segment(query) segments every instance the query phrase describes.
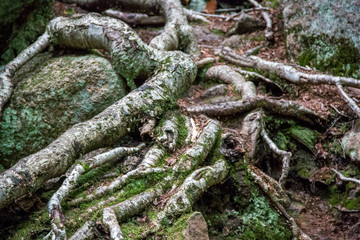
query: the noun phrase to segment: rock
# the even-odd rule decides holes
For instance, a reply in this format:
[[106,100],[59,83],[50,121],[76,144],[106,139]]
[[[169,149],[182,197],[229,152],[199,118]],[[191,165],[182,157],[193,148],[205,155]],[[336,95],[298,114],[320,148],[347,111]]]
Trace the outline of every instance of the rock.
[[0,125],[0,164],[9,167],[21,158],[38,151],[55,139],[71,126],[91,118],[122,97],[126,94],[124,81],[117,76],[108,60],[94,55],[52,57],[50,53],[44,53],[36,57],[22,68],[15,76],[14,81],[17,85],[11,98],[10,102],[4,110]]
[[360,162],[360,123],[358,122],[353,130],[351,130],[345,134],[343,138],[341,143],[342,147],[343,148],[346,155],[354,162]]
[[54,0],[2,0],[0,4],[1,5],[0,12],[0,65],[4,65],[18,55],[23,50],[32,43],[44,32],[45,28],[51,17]]
[[186,240],[209,240],[207,223],[206,222],[203,216],[200,212],[195,212],[192,216],[188,218],[187,222],[187,226],[185,230],[184,231],[184,235]]
[[360,31],[360,0],[327,1],[305,0],[283,0],[284,9],[283,14],[284,18],[286,42],[286,47],[288,58],[297,61],[301,66],[309,65],[323,71],[328,71],[333,74],[338,75],[345,75],[352,76],[356,78],[360,77],[360,35],[358,34]]
[[239,34],[248,33],[263,29],[267,26],[266,25],[264,21],[256,18],[248,14],[244,13],[242,13],[235,24],[228,30],[227,35],[230,36],[234,34]]

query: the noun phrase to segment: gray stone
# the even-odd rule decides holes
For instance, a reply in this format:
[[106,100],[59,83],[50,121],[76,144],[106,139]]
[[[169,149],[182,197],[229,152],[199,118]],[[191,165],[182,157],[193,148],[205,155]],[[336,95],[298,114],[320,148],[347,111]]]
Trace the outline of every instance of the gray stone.
[[209,240],[207,223],[206,222],[203,216],[200,212],[195,212],[187,221],[187,226],[185,230],[184,231],[184,235],[186,240]]
[[21,69],[15,77],[14,81],[17,85],[11,98],[10,102],[4,110],[1,121],[0,138],[0,164],[9,167],[19,159],[35,152],[43,148],[73,125],[91,118],[122,97],[126,94],[124,81],[117,76],[108,60],[94,55],[53,57],[48,53],[39,55]]
[[284,9],[283,13],[285,25],[286,48],[289,59],[297,61],[302,65],[309,65],[323,71],[328,71],[333,74],[338,75],[347,75],[355,77],[360,77],[360,34],[360,0],[340,0],[328,1],[306,0],[284,0]]
[[266,25],[264,21],[260,19],[254,17],[248,14],[244,13],[242,13],[235,24],[228,30],[227,35],[229,36],[235,34],[241,34],[248,33],[263,29],[267,26]]

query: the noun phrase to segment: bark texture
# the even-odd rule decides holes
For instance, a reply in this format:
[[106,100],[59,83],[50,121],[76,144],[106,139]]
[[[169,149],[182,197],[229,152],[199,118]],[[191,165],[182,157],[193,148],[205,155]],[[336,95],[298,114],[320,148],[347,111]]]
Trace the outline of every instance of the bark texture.
[[111,53],[115,70],[122,76],[131,81],[137,78],[151,76],[145,83],[89,121],[75,125],[44,149],[32,155],[21,160],[10,169],[0,175],[0,181],[4,183],[0,188],[0,208],[4,207],[22,195],[35,191],[46,181],[64,173],[80,155],[95,149],[112,143],[124,136],[137,126],[144,116],[159,117],[167,109],[175,104],[175,100],[190,86],[196,75],[196,65],[190,57],[180,52],[162,52],[152,48],[143,43],[131,29],[121,21],[94,14],[70,18],[56,18],[49,23],[45,35],[51,36],[51,41],[64,46],[86,49],[99,48],[107,50]]

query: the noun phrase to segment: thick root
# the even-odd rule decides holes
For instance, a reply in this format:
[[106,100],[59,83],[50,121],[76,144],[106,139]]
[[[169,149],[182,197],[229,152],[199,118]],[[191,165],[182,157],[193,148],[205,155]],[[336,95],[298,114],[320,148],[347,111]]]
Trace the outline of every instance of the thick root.
[[0,175],[0,182],[5,183],[0,186],[0,209],[8,205],[17,198],[35,191],[47,181],[64,173],[80,155],[101,147],[110,145],[133,130],[145,116],[155,118],[163,114],[166,109],[174,104],[174,99],[176,99],[190,86],[196,75],[196,65],[190,57],[179,52],[161,52],[149,47],[142,42],[135,32],[122,22],[113,18],[103,17],[97,14],[87,14],[89,15],[70,18],[57,18],[51,21],[47,28],[47,32],[61,45],[80,48],[101,48],[107,50],[111,53],[116,71],[126,78],[131,79],[140,76],[152,76],[146,83],[117,102],[89,121],[78,124],[68,130],[46,148],[28,157],[21,160],[10,169]]
[[219,79],[224,82],[230,84],[232,84],[237,92],[239,93],[243,100],[247,100],[256,97],[256,90],[255,85],[251,82],[246,81],[245,78],[230,67],[226,65],[218,65],[208,69],[205,76],[208,79]]
[[314,124],[313,119],[325,121],[325,119],[316,113],[297,103],[292,101],[280,100],[274,100],[262,97],[258,97],[244,101],[234,101],[222,103],[214,104],[207,104],[196,106],[190,106],[186,107],[186,110],[191,113],[201,113],[214,116],[220,116],[229,115],[246,112],[259,108],[263,108],[266,110],[275,114],[297,118],[312,125]]

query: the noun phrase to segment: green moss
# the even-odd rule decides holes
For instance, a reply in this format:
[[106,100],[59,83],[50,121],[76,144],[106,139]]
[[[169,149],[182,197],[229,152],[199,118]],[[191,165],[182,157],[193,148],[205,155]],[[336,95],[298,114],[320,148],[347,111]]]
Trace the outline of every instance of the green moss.
[[19,0],[12,1],[8,0],[4,0],[1,2],[0,15],[1,20],[0,23],[0,27],[2,30],[0,34],[0,39],[2,43],[8,42],[8,46],[1,45],[0,54],[1,54],[0,65],[4,65],[18,55],[23,50],[34,42],[37,38],[37,37],[43,33],[48,22],[51,16],[54,0],[40,0],[36,1],[32,0],[27,0],[23,1]]
[[223,30],[219,29],[217,29],[213,28],[212,30],[211,28],[211,32],[217,35],[222,36],[225,34]]
[[16,240],[23,239],[25,240],[37,238],[35,239],[42,239],[48,232],[49,231],[44,231],[44,226],[50,226],[50,222],[48,213],[47,208],[47,206],[43,206],[40,210],[31,215],[28,219],[19,224],[15,229],[10,232],[10,237],[6,239],[12,240]]
[[190,213],[182,215],[181,217],[176,220],[174,224],[170,225],[169,223],[163,230],[164,235],[165,233],[166,239],[170,239],[175,240],[185,239],[184,232],[188,224],[187,221],[194,213],[190,212]]
[[318,135],[319,135],[317,131],[304,127],[296,125],[297,126],[292,126],[288,131],[289,135],[293,138],[301,143],[309,149],[309,150],[314,151],[315,147],[316,142],[317,144]]
[[72,125],[89,119],[126,94],[123,80],[116,75],[108,61],[102,58],[93,56],[65,56],[58,58],[51,58],[49,52],[38,56],[20,70],[15,79],[17,81],[22,80],[15,89],[9,104],[4,110],[1,121],[0,138],[0,163],[6,167],[10,166],[20,159],[43,148],[56,138]]
[[178,138],[176,142],[177,146],[177,147],[184,146],[186,137],[188,136],[188,129],[186,125],[186,120],[184,116],[180,113],[176,112],[175,115],[177,119],[178,123],[178,129],[177,127],[178,133]]
[[272,239],[276,240],[285,239],[292,239],[292,234],[286,225],[285,221],[279,217],[278,213],[270,207],[269,202],[262,196],[260,196],[256,193],[252,193],[252,197],[248,206],[241,214],[240,218],[244,224],[238,228],[239,233],[238,237],[242,239]]
[[344,38],[337,39],[333,38],[329,38],[328,36],[323,34],[319,36],[308,36],[302,35],[300,41],[301,45],[304,50],[300,53],[297,60],[301,66],[310,65],[321,71],[325,71],[329,72],[334,75],[339,76],[350,76],[356,78],[360,77],[360,52],[354,45]]

